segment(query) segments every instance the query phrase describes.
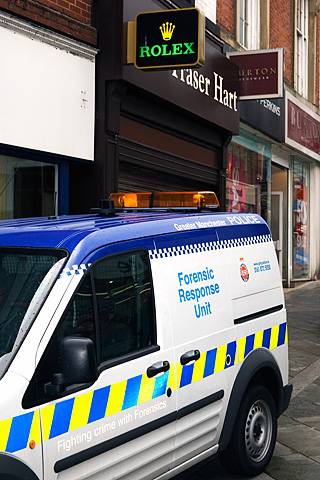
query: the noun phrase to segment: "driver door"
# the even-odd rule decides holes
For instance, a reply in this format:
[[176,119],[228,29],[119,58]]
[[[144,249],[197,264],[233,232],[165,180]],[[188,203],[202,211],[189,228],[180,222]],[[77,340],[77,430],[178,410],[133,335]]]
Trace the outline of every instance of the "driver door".
[[[170,332],[163,322],[154,299],[148,252],[144,242],[127,243],[102,249],[86,260],[92,266],[80,282],[56,329],[37,368],[37,376],[40,394],[39,398],[42,429],[44,462],[44,479],[62,478],[67,471],[68,479],[103,478],[133,479],[154,478],[170,469],[173,455],[176,413],[176,399],[168,393],[173,363],[173,351]],[[61,353],[61,341],[70,336],[90,339],[94,346],[97,363],[97,374],[90,384],[64,385],[60,394],[52,399],[48,398],[48,386],[64,378],[59,375],[64,368]]]

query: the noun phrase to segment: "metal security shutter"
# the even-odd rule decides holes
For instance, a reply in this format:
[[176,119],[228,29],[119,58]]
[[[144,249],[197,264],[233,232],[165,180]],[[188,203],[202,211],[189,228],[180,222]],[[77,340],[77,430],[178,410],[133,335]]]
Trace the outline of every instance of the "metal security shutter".
[[191,161],[182,157],[175,156],[122,138],[119,142],[119,166],[118,191],[139,191],[143,190],[162,191],[215,190],[218,194],[219,177],[219,173],[216,169]]

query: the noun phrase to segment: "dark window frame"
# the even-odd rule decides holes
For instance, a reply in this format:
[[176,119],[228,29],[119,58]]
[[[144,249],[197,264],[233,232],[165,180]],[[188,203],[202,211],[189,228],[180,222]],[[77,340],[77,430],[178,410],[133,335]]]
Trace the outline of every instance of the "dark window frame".
[[[52,402],[61,399],[90,387],[97,381],[98,377],[93,382],[75,386],[74,388],[70,388],[60,394],[50,397],[40,398],[39,393],[39,386],[44,386],[39,378],[39,370],[43,361],[50,351],[51,344],[65,319],[65,315],[75,299],[84,282],[90,277],[91,290],[92,288],[92,280],[90,268],[82,277],[79,283],[62,313],[56,326],[36,367],[32,377],[22,399],[22,409],[28,409],[43,405],[49,402]],[[93,321],[95,332],[96,344],[97,342],[97,333],[95,315],[94,316]],[[35,388],[36,392],[35,398],[32,395],[32,388]],[[94,313],[94,303],[92,299],[93,311]]]
[[[71,388],[54,397],[50,398],[40,399],[37,393],[37,398],[30,398],[28,386],[22,401],[22,408],[27,409],[70,396],[70,395],[89,388],[97,382],[103,371],[122,364],[145,356],[160,350],[160,346],[157,343],[157,327],[155,301],[153,280],[150,260],[147,248],[135,248],[107,254],[95,261],[89,268],[82,278],[64,310],[54,331],[35,370],[33,377],[29,385],[31,386],[35,381],[37,392],[40,384],[38,378],[39,370],[39,366],[45,357],[54,336],[64,320],[66,313],[72,304],[77,294],[88,277],[90,278],[92,295],[93,317],[93,323],[95,331],[95,348],[97,359],[97,378],[92,382]],[[94,269],[97,264],[107,259],[127,254],[140,253],[146,254],[152,297],[152,304],[153,318],[149,321],[152,321],[153,337],[154,344],[115,358],[101,362],[101,344],[100,340],[101,336],[100,325],[94,280]]]

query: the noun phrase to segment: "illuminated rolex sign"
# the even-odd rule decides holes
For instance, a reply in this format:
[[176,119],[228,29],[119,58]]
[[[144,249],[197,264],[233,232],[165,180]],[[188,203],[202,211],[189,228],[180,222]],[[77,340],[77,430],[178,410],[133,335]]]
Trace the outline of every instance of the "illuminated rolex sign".
[[149,69],[168,69],[180,67],[196,67],[204,64],[205,28],[205,19],[196,8],[190,8],[188,9],[182,9],[154,11],[138,14],[136,18],[136,35],[135,56],[134,61],[136,68],[144,70]]

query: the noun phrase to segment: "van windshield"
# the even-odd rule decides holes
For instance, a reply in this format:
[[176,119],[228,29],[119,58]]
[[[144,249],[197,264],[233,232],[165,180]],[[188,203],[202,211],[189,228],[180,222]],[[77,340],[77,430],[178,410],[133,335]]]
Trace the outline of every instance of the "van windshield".
[[37,249],[26,249],[4,250],[0,251],[0,376],[3,369],[7,364],[11,355],[8,355],[16,349],[19,338],[21,341],[39,310],[60,270],[65,260],[66,253],[58,250],[52,251]]

